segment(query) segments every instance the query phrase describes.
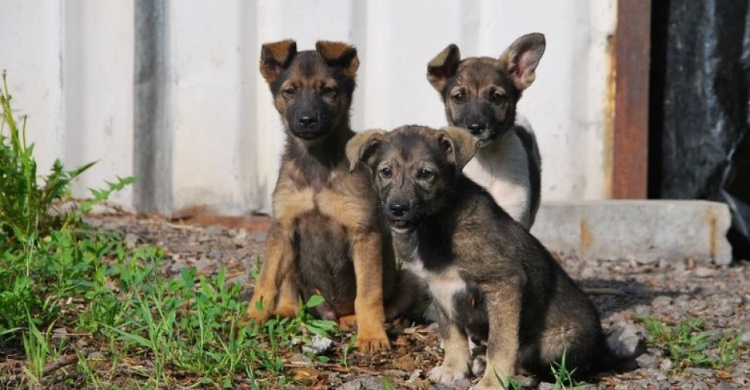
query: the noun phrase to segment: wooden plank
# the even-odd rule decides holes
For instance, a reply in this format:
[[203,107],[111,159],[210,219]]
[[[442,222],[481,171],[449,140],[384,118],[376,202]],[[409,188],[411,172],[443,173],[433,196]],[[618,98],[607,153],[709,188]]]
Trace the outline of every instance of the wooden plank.
[[619,0],[615,50],[616,88],[615,93],[612,197],[616,199],[643,199],[647,198],[648,170],[648,123],[651,16],[651,0]]

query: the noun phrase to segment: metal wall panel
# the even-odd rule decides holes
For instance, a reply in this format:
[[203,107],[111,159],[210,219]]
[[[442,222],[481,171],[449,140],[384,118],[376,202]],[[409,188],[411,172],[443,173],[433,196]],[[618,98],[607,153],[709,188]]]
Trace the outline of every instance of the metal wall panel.
[[[164,0],[164,44],[166,73],[161,90],[166,94],[164,112],[158,113],[165,118],[160,140],[167,145],[150,145],[164,151],[169,163],[159,164],[153,191],[167,191],[155,208],[167,213],[190,206],[206,205],[221,213],[268,212],[284,141],[282,128],[266,85],[257,69],[261,43],[289,38],[297,39],[299,50],[311,49],[318,39],[349,41],[357,45],[361,62],[351,121],[355,131],[376,127],[390,129],[403,124],[442,126],[446,123],[440,98],[425,79],[426,63],[449,43],[458,43],[464,56],[498,56],[516,37],[535,30],[546,34],[548,46],[537,72],[537,79],[520,102],[520,111],[528,117],[537,133],[543,158],[543,199],[599,199],[609,196],[611,131],[608,121],[610,101],[611,39],[616,21],[616,0],[591,2],[538,0],[522,2],[482,0],[468,1],[365,1],[345,0],[319,1],[229,0],[214,2]],[[0,0],[0,47],[0,67],[8,69],[17,106],[31,115],[29,131],[45,167],[56,156],[71,164],[100,159],[99,165],[75,188],[78,194],[110,177],[132,175],[143,146],[136,143],[143,118],[134,119],[139,95],[134,93],[134,47],[138,47],[134,19],[143,2],[95,1],[60,2]],[[116,199],[126,205],[139,204],[128,191]],[[146,197],[149,188],[142,188],[135,196]]]

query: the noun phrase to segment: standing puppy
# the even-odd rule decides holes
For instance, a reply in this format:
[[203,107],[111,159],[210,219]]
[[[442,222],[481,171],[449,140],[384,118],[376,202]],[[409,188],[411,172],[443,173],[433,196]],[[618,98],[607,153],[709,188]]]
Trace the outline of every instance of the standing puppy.
[[[355,134],[349,127],[349,113],[359,62],[355,48],[344,43],[319,41],[315,50],[298,52],[292,40],[262,45],[260,71],[269,85],[286,131],[286,145],[279,176],[273,195],[273,224],[266,243],[265,257],[245,319],[263,323],[273,314],[289,317],[297,316],[299,292],[307,299],[316,292],[326,299],[325,304],[315,308],[320,316],[327,319],[338,319],[342,329],[357,325],[358,331],[356,346],[366,352],[387,348],[389,343],[384,327],[386,317],[396,315],[410,304],[410,295],[397,293],[396,286],[399,280],[388,234],[383,235],[382,220],[378,214],[377,197],[373,192],[366,169],[350,173],[344,147]],[[389,306],[384,310],[384,300]]]
[[465,174],[486,188],[497,202],[509,214],[528,229],[533,224],[540,202],[541,174],[541,160],[534,132],[528,122],[516,115],[516,106],[524,90],[531,85],[535,78],[535,70],[545,50],[545,37],[541,34],[535,33],[520,37],[497,59],[486,57],[474,57],[461,60],[459,49],[452,43],[428,64],[427,79],[440,94],[444,103],[449,124],[464,128],[480,142],[481,147],[474,158],[464,169]]
[[436,130],[418,126],[405,126],[391,132],[371,131],[356,136],[346,148],[354,167],[359,162],[371,168],[371,177],[391,228],[395,250],[404,266],[426,282],[437,306],[440,334],[444,344],[445,356],[443,364],[430,372],[430,379],[440,383],[449,383],[469,375],[470,354],[469,337],[487,346],[487,368],[476,388],[499,388],[515,371],[519,367],[537,376],[549,377],[551,363],[559,361],[565,352],[567,367],[580,374],[594,370],[614,360],[605,344],[597,311],[592,303],[542,245],[524,228],[495,203],[487,191],[460,172],[476,152],[476,139],[460,128]]

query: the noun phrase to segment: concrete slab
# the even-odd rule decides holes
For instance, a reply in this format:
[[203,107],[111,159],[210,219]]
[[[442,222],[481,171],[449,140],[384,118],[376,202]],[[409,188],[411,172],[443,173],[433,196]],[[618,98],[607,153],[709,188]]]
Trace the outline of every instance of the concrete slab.
[[731,224],[731,216],[728,208],[724,203],[691,200],[606,200],[604,201],[549,202],[542,204],[531,232],[549,249],[562,254],[574,254],[583,259],[605,259],[609,260],[632,259],[644,263],[662,260],[673,261],[691,258],[699,262],[713,262],[719,264],[731,263],[731,247],[725,236]]

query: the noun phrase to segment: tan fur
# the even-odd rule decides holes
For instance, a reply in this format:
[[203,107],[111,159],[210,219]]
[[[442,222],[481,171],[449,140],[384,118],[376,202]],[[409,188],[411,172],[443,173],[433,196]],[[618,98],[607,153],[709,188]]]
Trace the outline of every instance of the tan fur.
[[[315,191],[311,188],[297,188],[295,184],[284,172],[295,172],[294,167],[285,166],[274,194],[274,217],[277,222],[272,229],[267,242],[265,259],[253,297],[250,302],[246,318],[262,322],[267,320],[273,312],[285,316],[297,316],[297,302],[287,302],[284,307],[275,305],[281,281],[294,271],[292,259],[291,236],[297,218],[304,213],[316,210],[331,218],[346,227],[349,233],[357,283],[357,295],[355,307],[358,334],[356,346],[365,353],[389,347],[389,343],[384,328],[385,315],[383,301],[380,243],[380,233],[375,227],[375,220],[368,194],[356,194],[364,189],[358,176],[345,173],[336,176],[321,190]],[[262,298],[264,302],[263,310],[257,310],[256,302]]]
[[356,56],[356,49],[352,46],[341,42],[321,41],[316,42],[316,50],[320,53],[322,57],[329,61],[337,61],[348,56],[355,56],[348,67],[346,69],[347,74],[354,77],[359,66],[359,60]]
[[[297,315],[299,291],[306,294],[320,290],[315,284],[328,277],[337,282],[324,284],[329,294],[326,300],[330,305],[317,313],[322,316],[334,315],[343,329],[352,329],[356,323],[358,333],[356,347],[366,353],[390,347],[385,330],[386,313],[395,316],[411,305],[412,280],[398,273],[391,251],[384,257],[381,226],[377,213],[377,197],[372,191],[366,171],[350,168],[346,156],[346,142],[355,135],[349,127],[348,118],[355,77],[359,64],[355,47],[344,43],[320,41],[316,44],[316,50],[297,53],[295,41],[283,41],[264,45],[261,52],[261,73],[268,82],[287,135],[287,144],[279,177],[273,195],[273,211],[274,223],[266,242],[265,257],[245,319],[262,323],[274,314],[289,317]],[[317,119],[319,135],[308,137],[298,126],[301,110]],[[319,242],[315,232],[322,222],[321,230],[335,242]],[[341,274],[331,275],[327,267],[335,267]]]
[[296,52],[296,42],[292,40],[285,40],[277,42],[263,45],[262,47],[261,54],[260,71],[265,80],[269,83],[274,82],[281,72],[281,68],[276,64],[285,64]]

